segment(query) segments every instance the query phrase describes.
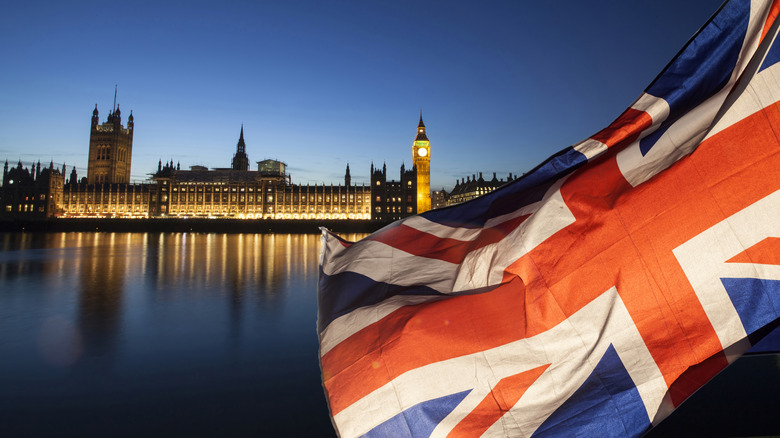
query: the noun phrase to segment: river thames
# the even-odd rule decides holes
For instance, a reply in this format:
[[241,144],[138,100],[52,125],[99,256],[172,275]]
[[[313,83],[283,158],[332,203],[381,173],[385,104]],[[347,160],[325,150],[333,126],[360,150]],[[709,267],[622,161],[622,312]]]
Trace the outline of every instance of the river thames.
[[[96,233],[0,234],[0,436],[277,436],[334,437],[320,380],[316,328],[317,304],[316,300],[320,236],[301,234]],[[708,436],[730,436],[729,425],[747,435],[780,431],[780,421],[773,419],[780,406],[776,395],[780,387],[780,365],[777,354],[744,358],[697,394],[651,435],[668,436],[687,431],[708,432]],[[715,398],[754,400],[752,413],[738,413],[751,424],[718,425],[717,418],[730,405]],[[350,241],[363,235],[344,235]]]

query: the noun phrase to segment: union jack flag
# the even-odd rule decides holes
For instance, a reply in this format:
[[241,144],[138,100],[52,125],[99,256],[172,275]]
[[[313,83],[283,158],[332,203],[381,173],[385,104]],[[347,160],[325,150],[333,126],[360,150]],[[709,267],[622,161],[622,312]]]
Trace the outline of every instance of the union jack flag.
[[319,331],[322,378],[334,424],[340,436],[640,436],[659,422],[692,393],[780,322],[780,42],[776,42],[780,1],[733,0],[723,5],[636,101],[614,123],[590,138],[558,153],[510,185],[466,204],[407,217],[353,244],[323,229],[319,290]]

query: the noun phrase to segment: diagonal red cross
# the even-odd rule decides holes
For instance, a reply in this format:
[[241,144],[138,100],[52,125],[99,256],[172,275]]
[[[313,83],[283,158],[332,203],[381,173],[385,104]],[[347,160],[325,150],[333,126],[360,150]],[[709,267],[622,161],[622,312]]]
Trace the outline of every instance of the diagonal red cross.
[[672,252],[675,248],[733,214],[775,191],[780,177],[780,146],[771,126],[780,126],[780,106],[774,105],[707,140],[691,155],[649,181],[635,188],[628,184],[618,168],[614,154],[610,154],[573,175],[561,188],[562,197],[576,219],[574,223],[554,235],[508,268],[505,277],[519,276],[526,284],[527,301],[546,303],[535,308],[557,307],[562,314],[555,314],[543,325],[552,326],[560,322],[560,316],[568,317],[608,289],[615,286],[668,385],[678,380],[671,388],[672,401],[675,406],[728,363],[720,353],[722,347],[692,287]]

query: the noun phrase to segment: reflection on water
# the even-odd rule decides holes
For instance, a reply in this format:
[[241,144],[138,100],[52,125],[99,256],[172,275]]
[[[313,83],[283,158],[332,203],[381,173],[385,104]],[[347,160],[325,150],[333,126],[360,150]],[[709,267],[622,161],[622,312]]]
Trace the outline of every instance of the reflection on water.
[[253,435],[328,436],[332,434],[319,378],[316,331],[316,288],[320,235],[267,235],[84,233],[50,234],[0,234],[0,434],[63,435],[117,434],[116,424],[122,424],[122,435],[135,435],[155,430],[154,435],[177,434],[200,435]]
[[[117,243],[115,234],[106,235],[94,234],[86,237],[95,237],[84,244],[83,240],[79,246],[82,250],[82,256],[74,260],[77,264],[74,271],[78,273],[79,292],[78,309],[78,326],[87,346],[90,350],[87,356],[101,356],[109,354],[113,350],[120,327],[119,323],[125,279],[128,275],[130,258],[120,256],[115,253],[129,242]],[[84,237],[82,233],[77,237]]]
[[[143,286],[155,300],[175,300],[182,295],[193,296],[216,293],[228,302],[233,321],[240,319],[245,298],[250,297],[271,316],[281,307],[292,283],[316,284],[319,243],[319,235],[266,235],[174,234],[63,233],[59,234],[6,234],[2,236],[2,254],[0,258],[0,279],[5,280],[33,276],[46,280],[48,292],[61,293],[74,275],[77,284],[78,310],[75,318],[82,333],[89,338],[87,342],[97,355],[112,349],[112,342],[119,334],[123,303],[127,283]],[[55,279],[62,284],[51,284]]]

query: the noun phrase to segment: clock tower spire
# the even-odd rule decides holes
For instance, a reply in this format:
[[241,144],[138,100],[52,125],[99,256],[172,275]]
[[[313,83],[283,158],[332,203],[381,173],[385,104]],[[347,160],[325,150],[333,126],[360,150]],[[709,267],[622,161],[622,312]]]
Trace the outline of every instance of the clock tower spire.
[[422,112],[421,110],[419,123],[417,129],[417,134],[413,146],[413,163],[416,171],[417,185],[417,213],[421,213],[431,209],[430,174],[430,144],[426,134],[426,129],[422,117]]

